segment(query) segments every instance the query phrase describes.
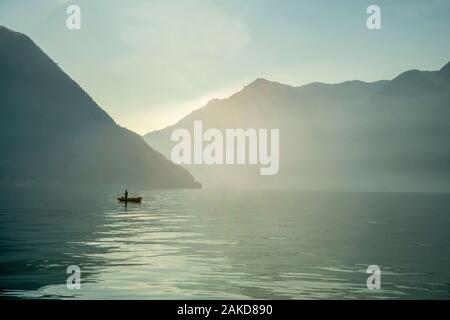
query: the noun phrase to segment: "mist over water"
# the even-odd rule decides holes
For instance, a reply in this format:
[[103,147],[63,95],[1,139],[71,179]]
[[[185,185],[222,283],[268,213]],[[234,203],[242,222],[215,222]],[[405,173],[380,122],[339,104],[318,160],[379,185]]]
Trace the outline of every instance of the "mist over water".
[[[0,233],[0,297],[71,298],[194,298],[398,298],[448,298],[450,290],[450,239],[449,194],[256,191],[233,192],[229,191],[190,190],[154,191],[130,190],[144,196],[144,203],[125,205],[116,201],[117,190],[105,189],[71,190],[54,188],[1,190]],[[381,267],[381,290],[367,290],[365,269],[373,263]],[[69,290],[66,286],[66,267],[73,264],[81,266],[81,290]]]

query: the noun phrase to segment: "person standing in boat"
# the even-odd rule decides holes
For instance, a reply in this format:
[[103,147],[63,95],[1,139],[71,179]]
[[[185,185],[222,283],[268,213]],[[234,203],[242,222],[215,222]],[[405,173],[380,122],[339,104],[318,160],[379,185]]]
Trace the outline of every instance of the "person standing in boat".
[[128,192],[126,188],[124,195],[125,199],[129,198],[128,197]]

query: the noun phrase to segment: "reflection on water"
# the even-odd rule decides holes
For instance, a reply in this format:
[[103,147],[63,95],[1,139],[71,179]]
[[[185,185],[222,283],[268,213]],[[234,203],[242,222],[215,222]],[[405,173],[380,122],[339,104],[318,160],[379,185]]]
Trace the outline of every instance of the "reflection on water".
[[[144,203],[123,205],[117,201],[113,190],[65,190],[55,189],[2,190],[0,216],[0,295],[17,297],[88,298],[207,298],[448,298],[450,290],[450,214],[450,195],[427,194],[335,193],[247,191],[238,193],[206,190],[142,191]],[[372,264],[380,265],[382,272],[382,290],[370,292],[366,287],[366,267]],[[82,271],[82,290],[69,290],[66,286],[66,267],[73,264],[80,266]]]

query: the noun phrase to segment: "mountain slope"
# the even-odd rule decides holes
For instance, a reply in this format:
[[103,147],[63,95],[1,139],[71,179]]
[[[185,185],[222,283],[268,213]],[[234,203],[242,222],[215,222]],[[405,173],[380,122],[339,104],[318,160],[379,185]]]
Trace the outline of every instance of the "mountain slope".
[[58,184],[73,185],[78,184],[101,185],[107,184],[125,186],[166,187],[198,187],[198,184],[186,170],[172,163],[148,146],[140,136],[115,124],[109,115],[105,112],[68,76],[40,49],[25,35],[0,27],[0,108],[2,115],[0,119],[0,183],[5,185],[28,184]]
[[389,81],[370,82],[352,81],[336,84],[314,83],[300,87],[293,87],[260,79],[246,86],[243,90],[224,100],[213,100],[205,106],[193,112],[173,126],[147,134],[145,138],[149,144],[168,157],[174,143],[170,141],[170,134],[177,127],[187,128],[192,132],[193,120],[202,120],[205,128],[280,128],[280,170],[277,176],[259,176],[257,166],[242,165],[238,166],[186,166],[206,187],[285,188],[343,190],[418,191],[450,191],[450,151],[448,147],[450,136],[449,118],[450,108],[450,67],[449,63],[439,71],[408,71]]

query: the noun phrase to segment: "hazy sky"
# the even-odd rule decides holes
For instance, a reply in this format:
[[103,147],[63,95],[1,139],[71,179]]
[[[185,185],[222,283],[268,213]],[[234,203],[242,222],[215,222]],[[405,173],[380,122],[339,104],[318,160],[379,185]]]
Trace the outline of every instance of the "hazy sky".
[[[368,81],[391,78],[403,71],[413,68],[428,70],[438,69],[450,60],[450,1],[446,0],[344,0],[340,1],[260,0],[154,0],[0,0],[0,24],[28,35],[99,103],[118,123],[142,134],[172,124],[194,109],[202,106],[210,99],[227,97],[258,77],[294,85],[300,85],[314,81],[329,82],[357,79]],[[81,6],[82,28],[78,32],[66,29],[66,8],[70,3]],[[381,6],[382,30],[371,31],[366,28],[366,9],[371,3]]]

